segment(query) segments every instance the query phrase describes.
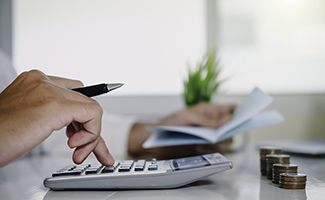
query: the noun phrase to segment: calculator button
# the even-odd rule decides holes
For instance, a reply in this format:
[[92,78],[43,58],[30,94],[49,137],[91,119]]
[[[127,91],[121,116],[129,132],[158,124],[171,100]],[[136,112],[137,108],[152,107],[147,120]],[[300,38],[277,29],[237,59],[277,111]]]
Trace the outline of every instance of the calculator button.
[[81,171],[65,171],[61,172],[55,172],[51,175],[54,177],[57,176],[61,176],[76,175],[80,175],[81,173]]
[[119,162],[115,162],[113,165],[109,166],[102,166],[104,167],[102,171],[100,172],[103,173],[110,173],[114,172],[117,167],[117,165],[118,167],[120,163]]
[[145,167],[145,162],[146,164],[145,160],[137,160],[139,161],[135,162],[134,167],[134,171],[143,171]]
[[86,170],[85,174],[97,174],[97,172],[102,168],[100,167],[90,167]]
[[70,172],[82,173],[84,170],[82,169],[76,169],[69,171]]
[[71,170],[85,170],[91,166],[92,165],[88,164],[86,165],[81,165],[75,166],[75,168]]
[[102,171],[102,173],[110,173],[114,172],[115,168],[114,166],[106,166]]
[[71,171],[75,169],[77,167],[75,166],[71,166],[73,167],[69,167],[67,170],[67,171]]
[[130,171],[134,163],[134,161],[132,160],[127,160],[120,162],[120,164],[118,170],[120,172],[126,172]]
[[131,166],[120,166],[118,170],[120,172],[127,172],[131,170]]
[[144,170],[144,166],[135,166],[134,169],[134,171],[143,171]]
[[158,165],[156,164],[152,164],[148,166],[148,169],[149,171],[158,170]]
[[53,177],[56,176],[64,176],[75,175],[79,175],[85,171],[85,170],[91,166],[92,165],[88,164],[86,165],[71,165],[64,168],[60,170],[53,173],[52,175]]
[[150,161],[148,161],[152,164],[157,164],[157,162],[156,158],[154,158]]

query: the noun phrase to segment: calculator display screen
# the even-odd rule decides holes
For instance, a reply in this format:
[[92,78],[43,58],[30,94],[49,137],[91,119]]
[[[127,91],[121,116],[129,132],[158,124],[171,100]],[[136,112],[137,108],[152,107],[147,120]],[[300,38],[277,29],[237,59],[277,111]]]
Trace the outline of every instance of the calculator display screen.
[[201,156],[194,156],[192,157],[183,158],[179,159],[176,159],[172,161],[173,168],[176,170],[181,170],[194,168],[201,167],[205,166],[210,165],[208,161],[207,161]]

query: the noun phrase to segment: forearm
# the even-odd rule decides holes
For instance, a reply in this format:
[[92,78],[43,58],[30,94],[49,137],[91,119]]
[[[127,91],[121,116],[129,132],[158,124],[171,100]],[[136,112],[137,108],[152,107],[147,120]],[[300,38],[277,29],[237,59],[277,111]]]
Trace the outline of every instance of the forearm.
[[138,122],[134,124],[130,130],[130,131],[128,139],[128,153],[133,156],[141,155],[145,153],[149,153],[144,149],[142,147],[142,146],[146,139],[149,137],[150,133],[148,130],[149,127],[159,124],[156,122]]
[[[41,120],[37,120],[32,117],[32,113],[28,116],[22,116],[19,112],[15,112],[15,115],[10,114],[5,111],[0,109],[1,114],[0,115],[0,125],[1,133],[0,131],[1,136],[0,145],[0,166],[3,166],[13,160],[17,158],[25,153],[30,151],[40,143],[48,137],[50,130],[44,130],[41,125],[42,124]],[[23,122],[25,123],[20,124],[17,122]]]

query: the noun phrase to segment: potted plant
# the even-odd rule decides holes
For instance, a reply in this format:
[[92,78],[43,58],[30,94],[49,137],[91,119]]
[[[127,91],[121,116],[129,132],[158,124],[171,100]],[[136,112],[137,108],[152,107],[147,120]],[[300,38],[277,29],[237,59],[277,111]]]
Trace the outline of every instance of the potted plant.
[[210,52],[205,55],[200,63],[192,70],[189,66],[187,78],[184,81],[184,89],[183,98],[186,105],[189,106],[197,104],[201,102],[210,102],[214,96],[218,91],[222,82],[219,77],[221,70],[221,68],[217,59],[215,52]]

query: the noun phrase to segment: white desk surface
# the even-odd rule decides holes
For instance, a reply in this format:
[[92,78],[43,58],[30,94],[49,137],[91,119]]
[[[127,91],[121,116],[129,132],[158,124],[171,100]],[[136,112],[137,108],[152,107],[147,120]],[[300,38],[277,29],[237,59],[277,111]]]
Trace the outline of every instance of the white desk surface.
[[274,185],[268,180],[260,176],[258,151],[256,150],[255,144],[251,144],[243,150],[239,152],[225,155],[233,161],[234,165],[233,169],[213,176],[201,181],[182,188],[167,190],[144,190],[122,191],[50,191],[42,185],[43,179],[53,171],[58,169],[71,162],[69,155],[54,155],[38,156],[18,160],[0,169],[0,199],[9,200],[19,200],[23,199],[28,200],[52,200],[75,199],[81,200],[96,199],[139,199],[143,200],[148,199],[199,199],[216,199],[220,200],[225,199],[243,199],[247,200],[262,199],[300,199],[325,199],[325,158],[315,158],[291,157],[291,162],[299,165],[299,170],[309,175],[306,190],[289,190],[281,189]]

